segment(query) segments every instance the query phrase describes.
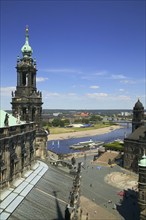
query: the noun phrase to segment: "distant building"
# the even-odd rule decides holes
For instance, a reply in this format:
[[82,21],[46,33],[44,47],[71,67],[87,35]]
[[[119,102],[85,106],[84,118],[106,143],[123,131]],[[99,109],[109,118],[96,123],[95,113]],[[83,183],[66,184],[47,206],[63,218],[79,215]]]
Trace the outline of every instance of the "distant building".
[[107,116],[104,116],[102,120],[102,122],[109,122],[109,120]]
[[53,116],[57,117],[63,114],[59,112],[55,112],[57,113],[53,113]]
[[127,117],[127,116],[131,116],[133,114],[130,112],[121,112],[121,114],[119,114],[119,115]]
[[82,117],[89,117],[90,114],[87,112],[83,112],[79,115]]
[[142,104],[138,98],[138,100],[133,109],[132,129],[132,133],[126,138],[124,140],[124,167],[133,171],[138,172],[138,162],[139,160],[142,156],[144,150],[146,150],[146,126],[144,123],[144,108]]
[[68,127],[80,128],[83,127],[83,124],[70,124]]

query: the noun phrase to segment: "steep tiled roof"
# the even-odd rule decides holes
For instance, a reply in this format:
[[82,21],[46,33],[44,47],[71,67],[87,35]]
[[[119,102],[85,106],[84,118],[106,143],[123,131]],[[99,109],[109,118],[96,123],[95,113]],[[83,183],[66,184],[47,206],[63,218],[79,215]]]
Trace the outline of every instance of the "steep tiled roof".
[[[5,117],[5,116],[7,113],[9,117],[8,122],[9,120],[9,126],[13,126],[18,125],[17,120],[14,116],[11,115],[13,114],[8,114],[8,113],[3,110],[0,110],[0,127],[5,127],[4,123]],[[24,124],[25,122],[24,121],[20,121],[19,125],[20,124]]]

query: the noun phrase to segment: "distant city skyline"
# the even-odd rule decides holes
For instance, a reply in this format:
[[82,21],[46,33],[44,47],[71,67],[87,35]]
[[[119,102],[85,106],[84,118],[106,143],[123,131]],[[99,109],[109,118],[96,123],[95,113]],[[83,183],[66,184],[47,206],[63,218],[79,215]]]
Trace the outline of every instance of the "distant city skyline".
[[11,110],[11,92],[15,91],[17,83],[16,62],[18,54],[22,58],[21,48],[25,42],[25,28],[27,24],[29,28],[29,43],[33,50],[32,58],[36,58],[38,72],[37,73],[37,89],[42,91],[43,99],[43,109],[132,109],[138,97],[146,110],[146,80],[145,57],[145,9],[146,5],[144,0],[138,1],[105,1],[39,1],[35,0],[25,1],[8,1],[1,1],[1,77],[0,81],[1,97],[0,104],[2,110]]

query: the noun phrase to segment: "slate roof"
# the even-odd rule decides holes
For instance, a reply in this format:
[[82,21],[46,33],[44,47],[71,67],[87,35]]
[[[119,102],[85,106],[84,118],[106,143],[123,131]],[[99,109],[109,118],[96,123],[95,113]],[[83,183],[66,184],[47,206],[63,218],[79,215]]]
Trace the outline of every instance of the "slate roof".
[[[12,116],[12,114],[10,114],[3,110],[0,110],[0,128],[5,127],[4,123],[6,112],[9,116],[9,126],[15,126],[19,124],[15,121],[17,121],[16,117]],[[20,121],[20,124],[24,124],[25,122],[24,121]]]
[[19,219],[24,220],[63,220],[64,216],[65,208],[68,203],[69,192],[70,192],[73,183],[72,176],[62,171],[57,169],[54,167],[49,167],[49,168],[42,178],[37,182],[35,186],[15,210],[8,219],[13,220]]
[[143,126],[142,126],[138,128],[126,138],[124,139],[138,140],[139,140],[139,137],[145,137],[146,129],[146,125],[145,125]]
[[[59,167],[58,168],[49,164],[49,168],[42,178],[39,180],[22,202],[12,214],[9,218],[9,220],[64,220],[65,212],[65,208],[69,201],[69,196],[72,189],[73,183],[73,175],[69,175],[67,168]],[[109,172],[109,167],[101,167],[100,171],[95,167],[98,165],[91,164],[91,160],[93,159],[93,155],[86,158],[86,169],[82,168],[81,189],[81,195],[87,198],[93,202],[94,200],[94,205],[98,205],[98,211],[102,206],[103,217],[105,214],[103,207],[107,210],[104,206],[110,198],[113,202],[112,206],[108,205],[108,211],[111,213],[106,218],[99,216],[97,212],[94,219],[133,219],[133,211],[134,213],[135,219],[138,219],[139,211],[136,202],[135,207],[129,200],[126,205],[130,208],[123,212],[123,205],[121,211],[118,204],[118,211],[112,209],[113,205],[117,200],[117,193],[118,189],[110,185],[105,182],[104,178]],[[86,204],[89,208],[89,217],[90,215],[90,211],[93,215],[96,208],[91,206],[91,203]],[[115,166],[111,172],[121,172],[121,167]],[[83,162],[85,158],[77,158],[77,162]],[[115,218],[108,217],[112,214],[115,215]],[[90,186],[91,182],[93,184],[91,188]],[[125,185],[126,188],[126,182]]]

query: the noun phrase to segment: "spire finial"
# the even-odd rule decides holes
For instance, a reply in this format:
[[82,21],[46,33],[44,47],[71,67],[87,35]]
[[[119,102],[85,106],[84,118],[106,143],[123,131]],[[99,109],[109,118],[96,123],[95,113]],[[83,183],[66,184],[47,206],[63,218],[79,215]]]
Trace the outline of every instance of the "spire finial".
[[30,57],[32,55],[33,51],[29,44],[29,38],[28,29],[28,25],[26,25],[25,32],[25,43],[23,47],[21,49],[23,56],[25,55]]
[[25,29],[26,33],[26,36],[25,34],[26,38],[26,43],[29,44],[29,40],[28,42],[29,37],[28,30],[29,32],[28,25],[26,25],[26,31]]

